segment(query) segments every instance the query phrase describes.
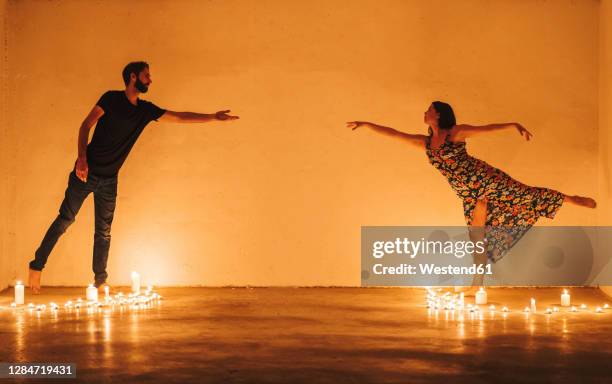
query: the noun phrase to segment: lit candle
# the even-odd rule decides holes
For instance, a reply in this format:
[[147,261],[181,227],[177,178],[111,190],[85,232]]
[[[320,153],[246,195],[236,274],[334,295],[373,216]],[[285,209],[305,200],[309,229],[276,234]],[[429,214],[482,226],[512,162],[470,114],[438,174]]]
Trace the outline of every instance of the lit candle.
[[131,276],[132,282],[132,292],[135,293],[139,293],[140,289],[140,275],[136,272],[132,272]]
[[18,305],[14,302],[13,302],[9,305],[13,308],[14,308]]
[[546,308],[545,313],[547,314],[551,314],[552,312],[553,311],[549,308]]
[[536,313],[536,302],[534,298],[531,298],[531,303],[530,308],[531,312]]
[[524,310],[524,312],[529,313],[530,312],[530,308],[529,307],[525,307]]
[[602,308],[607,309],[609,308],[609,304],[607,303],[603,305],[605,306]]
[[596,313],[601,313],[603,312],[602,308],[598,306],[597,308],[596,306]]
[[568,289],[565,289],[563,294],[561,294],[561,306],[565,307],[569,307],[570,305],[570,296],[567,290]]
[[475,299],[475,303],[478,305],[483,305],[487,304],[487,294],[483,287],[481,287],[477,293],[476,291]]
[[18,306],[24,304],[24,285],[20,282],[22,281],[17,281],[16,285],[15,286],[15,302]]
[[587,309],[587,305],[585,304],[581,304],[580,308],[583,309]]
[[577,312],[577,308],[574,306],[572,306],[570,311],[573,312]]
[[107,284],[104,288],[105,294],[105,301],[108,302],[109,300],[109,287]]
[[86,291],[86,296],[88,301],[97,301],[98,297],[98,292],[96,288],[95,288],[93,284],[89,284],[89,285]]
[[509,311],[508,307],[504,306],[502,309],[503,312],[508,312]]
[[559,312],[559,308],[555,306],[554,308],[553,306],[553,312]]
[[490,311],[495,311],[495,305],[490,305],[489,308]]

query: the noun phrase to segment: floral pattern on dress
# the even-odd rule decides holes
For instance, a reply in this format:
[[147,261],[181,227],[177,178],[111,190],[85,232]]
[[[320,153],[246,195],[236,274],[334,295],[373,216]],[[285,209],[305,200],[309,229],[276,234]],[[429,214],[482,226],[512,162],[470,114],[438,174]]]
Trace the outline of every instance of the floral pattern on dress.
[[487,214],[485,226],[485,240],[487,244],[487,257],[492,262],[498,262],[537,221],[539,217],[544,216],[552,219],[563,203],[564,195],[557,191],[546,188],[528,186],[514,179],[504,172],[479,159],[472,157],[466,152],[466,142],[451,142],[447,133],[444,143],[438,148],[431,148],[431,133],[426,140],[426,153],[431,164],[442,173],[463,203],[464,216],[467,224],[471,225],[472,216],[477,200],[483,198],[487,199]]

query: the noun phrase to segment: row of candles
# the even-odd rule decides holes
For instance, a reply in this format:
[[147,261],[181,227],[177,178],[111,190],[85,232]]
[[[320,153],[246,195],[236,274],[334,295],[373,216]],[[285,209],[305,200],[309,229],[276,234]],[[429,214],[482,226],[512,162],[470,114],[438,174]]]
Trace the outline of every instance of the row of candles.
[[[461,310],[465,308],[471,312],[476,312],[480,310],[478,305],[486,305],[488,301],[487,293],[485,289],[481,287],[475,294],[475,305],[469,304],[465,306],[464,293],[462,292],[458,295],[452,296],[449,291],[439,296],[431,289],[427,287],[427,308],[450,310],[460,309]],[[571,298],[566,288],[561,295],[561,307],[570,307],[569,312],[578,312],[577,306],[571,306]],[[530,305],[524,308],[523,312],[528,313],[537,313],[536,301],[535,298],[531,298]],[[602,306],[598,306],[594,309],[596,313],[601,313],[605,310],[611,307],[606,303]],[[554,312],[559,312],[559,308],[555,306],[551,308],[547,307],[545,311],[546,314],[551,314]],[[587,304],[580,304],[580,310],[588,310]],[[496,307],[490,304],[489,311],[495,311]],[[508,307],[504,306],[501,312],[509,312]]]
[[[106,305],[115,305],[113,304],[143,306],[154,301],[162,300],[162,296],[153,291],[153,287],[149,285],[143,296],[141,293],[140,284],[140,275],[136,272],[132,272],[131,276],[132,284],[132,292],[126,297],[121,292],[111,298],[109,286],[105,286],[105,297],[103,303],[98,301],[98,290],[93,284],[89,284],[86,290],[86,301],[79,297],[74,303],[70,300],[64,304],[64,308],[81,308],[82,306],[91,307],[102,307]],[[19,280],[15,286],[15,301],[11,303],[11,307],[16,307],[25,303],[25,293],[24,286]],[[28,309],[45,310],[47,305],[35,305],[29,302]],[[49,304],[50,309],[55,310],[59,310],[59,305],[53,302]]]

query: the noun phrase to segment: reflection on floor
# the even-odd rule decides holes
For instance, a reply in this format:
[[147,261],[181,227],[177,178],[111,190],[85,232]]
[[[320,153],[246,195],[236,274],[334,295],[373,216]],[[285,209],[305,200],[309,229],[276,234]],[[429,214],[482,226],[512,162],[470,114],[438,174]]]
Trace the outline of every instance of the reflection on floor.
[[[45,288],[41,296],[26,295],[26,303],[47,304],[45,311],[9,307],[13,297],[12,289],[0,293],[0,362],[52,362],[77,363],[77,382],[117,382],[161,383],[206,382],[333,383],[400,382],[404,383],[441,382],[455,383],[506,382],[522,383],[539,382],[606,382],[612,380],[612,308],[596,314],[594,309],[611,301],[597,289],[571,289],[572,304],[578,306],[578,312],[569,312],[565,307],[552,314],[544,314],[545,307],[559,306],[561,289],[500,288],[487,290],[489,303],[477,313],[426,309],[426,290],[407,288],[160,288],[165,300],[145,308],[133,309],[65,310],[62,303],[84,295],[85,288]],[[537,300],[539,312],[527,314],[522,311],[533,296]],[[508,313],[488,310],[489,304],[510,309]],[[58,311],[49,310],[49,301],[61,304]],[[466,298],[466,304],[473,303],[473,298]],[[579,309],[583,302],[588,308]]]

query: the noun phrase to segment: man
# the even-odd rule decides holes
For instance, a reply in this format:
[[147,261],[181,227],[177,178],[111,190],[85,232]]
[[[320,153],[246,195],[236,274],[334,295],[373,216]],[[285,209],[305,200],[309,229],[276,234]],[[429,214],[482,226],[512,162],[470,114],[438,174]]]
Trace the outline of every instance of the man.
[[[190,112],[176,112],[163,109],[150,102],[137,98],[142,93],[146,93],[152,82],[148,64],[144,62],[132,62],[125,67],[122,74],[125,85],[125,90],[105,92],[98,101],[81,125],[78,138],[78,156],[74,168],[69,176],[65,197],[59,209],[59,214],[46,233],[29,266],[29,284],[34,293],[40,293],[41,272],[45,265],[48,257],[59,238],[73,222],[86,197],[93,191],[95,210],[95,227],[92,265],[95,277],[95,286],[102,290],[106,284],[107,274],[106,269],[111,237],[110,233],[116,201],[118,172],[137,139],[147,124],[153,120],[166,122],[197,123],[218,120],[222,121],[238,119],[238,116],[229,116],[229,110],[220,111],[214,114],[206,114]],[[96,127],[91,141],[88,145],[89,132],[94,123]]]

